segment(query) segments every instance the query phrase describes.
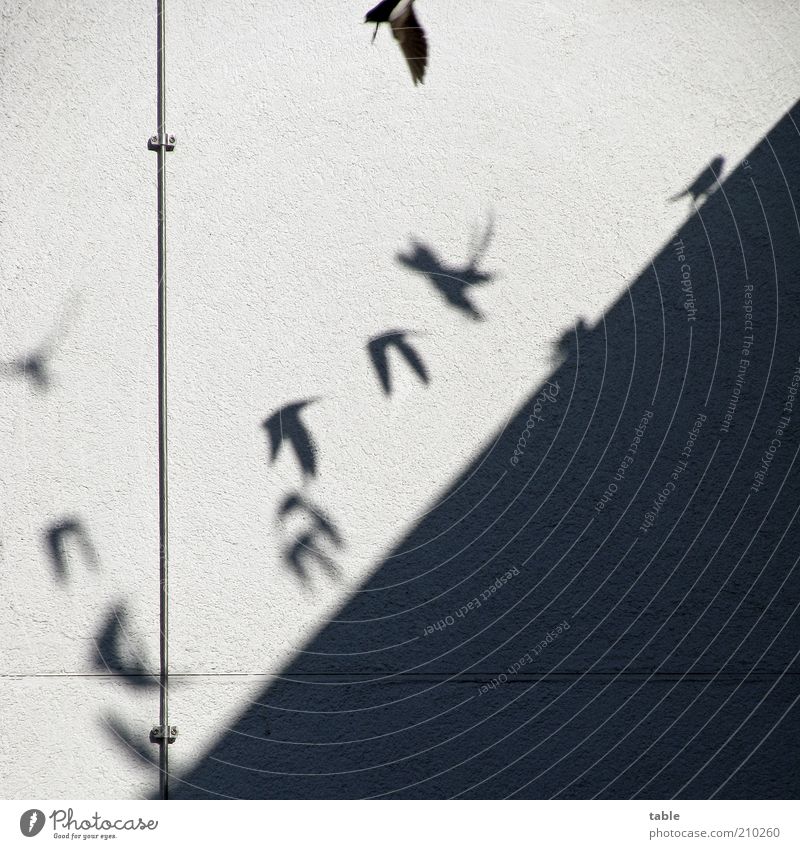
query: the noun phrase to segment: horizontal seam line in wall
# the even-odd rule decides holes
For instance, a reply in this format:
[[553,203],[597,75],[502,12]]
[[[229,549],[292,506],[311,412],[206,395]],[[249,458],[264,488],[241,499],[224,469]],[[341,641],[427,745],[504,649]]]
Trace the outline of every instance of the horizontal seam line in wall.
[[[516,680],[565,680],[579,678],[636,678],[704,680],[716,677],[720,680],[741,680],[751,678],[765,679],[800,675],[800,671],[756,671],[747,673],[729,672],[699,672],[683,673],[679,671],[669,672],[616,672],[612,670],[606,672],[512,673],[500,670],[469,673],[451,673],[446,671],[431,673],[394,673],[393,680],[448,680],[454,683],[467,683],[505,675]],[[197,673],[170,673],[170,678],[267,678],[288,682],[306,679],[356,679],[376,676],[392,676],[391,672],[384,670],[376,670],[371,672],[296,673],[291,676],[263,672],[259,673],[231,673],[219,672]],[[146,673],[0,673],[0,679],[14,679],[33,678],[42,679],[75,678],[114,680],[124,680],[144,678],[159,679],[158,672]],[[381,683],[393,683],[385,677]]]

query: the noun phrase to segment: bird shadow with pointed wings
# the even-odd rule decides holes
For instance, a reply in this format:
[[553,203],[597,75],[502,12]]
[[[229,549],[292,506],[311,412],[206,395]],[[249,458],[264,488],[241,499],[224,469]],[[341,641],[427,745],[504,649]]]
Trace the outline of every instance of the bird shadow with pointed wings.
[[289,544],[284,553],[284,558],[287,565],[304,584],[310,581],[309,563],[316,561],[330,577],[337,577],[340,569],[321,543],[326,542],[338,549],[344,548],[344,541],[336,526],[328,516],[308,502],[302,495],[295,493],[288,495],[278,509],[278,518],[285,522],[289,516],[298,513],[304,514],[309,523]]
[[669,198],[670,203],[685,197],[690,197],[693,203],[709,197],[719,187],[719,180],[724,169],[725,161],[724,156],[717,156],[711,160],[706,168],[697,175],[693,182],[680,192]]
[[485,317],[471,298],[471,290],[475,287],[492,282],[495,278],[494,274],[480,270],[479,265],[494,235],[494,218],[490,216],[483,234],[474,249],[467,263],[463,265],[449,265],[431,248],[412,237],[412,247],[409,252],[397,252],[396,259],[400,264],[425,277],[437,293],[445,300],[448,305],[475,320],[481,320]]
[[316,400],[312,398],[289,404],[281,408],[263,422],[263,426],[270,438],[270,462],[274,463],[285,441],[290,443],[304,475],[314,477],[317,473],[317,448],[309,430],[300,417],[302,410]]
[[398,330],[392,330],[369,340],[366,346],[371,361],[376,371],[384,393],[388,396],[392,391],[392,380],[390,371],[388,353],[393,347],[426,386],[431,381],[427,367],[415,349],[406,339],[410,331]]

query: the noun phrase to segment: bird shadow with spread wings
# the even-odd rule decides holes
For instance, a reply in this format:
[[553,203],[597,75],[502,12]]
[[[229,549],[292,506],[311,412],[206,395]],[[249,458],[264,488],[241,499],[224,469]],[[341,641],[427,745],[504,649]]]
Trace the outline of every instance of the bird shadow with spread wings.
[[297,460],[304,474],[313,477],[317,475],[317,449],[310,432],[300,417],[302,410],[316,400],[312,398],[286,405],[278,410],[262,423],[270,438],[270,463],[275,462],[285,441],[291,444]]
[[475,304],[471,296],[471,288],[492,282],[495,278],[494,274],[480,270],[479,265],[492,239],[494,232],[494,218],[490,216],[485,230],[467,263],[463,265],[447,265],[433,249],[413,238],[410,252],[398,252],[396,259],[402,265],[426,277],[429,283],[449,305],[475,320],[482,320],[484,316]]
[[404,338],[409,335],[409,331],[393,330],[370,339],[366,345],[369,356],[376,371],[384,393],[388,396],[392,391],[392,382],[388,357],[389,350],[393,348],[403,357],[409,366],[426,386],[430,382],[430,378],[427,367],[413,346]]
[[295,493],[288,496],[278,509],[278,517],[282,522],[298,512],[305,515],[307,522],[284,551],[284,558],[287,565],[305,585],[310,579],[309,564],[314,560],[332,577],[337,577],[340,569],[322,544],[326,542],[340,550],[344,545],[344,541],[336,526],[328,516],[308,502],[302,495]]

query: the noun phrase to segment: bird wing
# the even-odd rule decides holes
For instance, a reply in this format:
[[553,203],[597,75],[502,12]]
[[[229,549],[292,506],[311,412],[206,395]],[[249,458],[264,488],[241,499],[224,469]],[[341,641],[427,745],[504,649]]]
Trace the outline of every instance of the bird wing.
[[308,574],[303,562],[310,543],[313,543],[313,537],[309,534],[305,534],[298,538],[293,546],[287,548],[284,554],[285,560],[287,564],[295,573],[298,578],[304,583],[308,583]]
[[425,384],[428,384],[430,379],[427,369],[423,361],[414,348],[405,339],[398,339],[395,344],[398,350],[405,358],[411,368]]
[[492,240],[494,233],[494,215],[490,212],[487,222],[487,226],[482,238],[473,251],[469,264],[470,268],[475,268],[480,261],[487,250]]
[[385,394],[390,394],[391,390],[391,381],[389,370],[386,348],[386,337],[382,336],[374,339],[370,340],[367,346],[369,355],[379,378],[382,387]]
[[393,34],[398,41],[408,63],[412,76],[415,85],[423,81],[427,64],[428,54],[427,41],[424,30],[420,25],[413,8],[412,2],[403,12],[390,22]]
[[264,421],[263,426],[267,431],[270,441],[270,462],[274,462],[277,456],[283,441],[283,432],[281,418],[281,410]]
[[316,447],[310,433],[300,418],[300,411],[315,399],[311,399],[287,405],[264,421],[263,426],[267,431],[270,438],[270,463],[274,462],[278,455],[284,442],[290,442],[302,469],[304,473],[312,476],[316,476]]
[[100,633],[95,639],[95,652],[94,663],[98,669],[119,674],[130,684],[141,687],[146,687],[159,683],[146,674],[145,666],[139,658],[134,655],[128,656],[123,641],[128,637],[126,626],[127,611],[126,607],[119,605],[112,609],[104,627]]
[[482,320],[482,315],[469,298],[466,293],[467,284],[462,283],[461,285],[452,285],[448,286],[438,285],[437,288],[450,305],[466,313],[476,320]]
[[304,473],[312,476],[316,476],[316,448],[309,431],[299,418],[295,418],[292,423],[291,430],[288,431],[288,437],[291,442],[298,460]]

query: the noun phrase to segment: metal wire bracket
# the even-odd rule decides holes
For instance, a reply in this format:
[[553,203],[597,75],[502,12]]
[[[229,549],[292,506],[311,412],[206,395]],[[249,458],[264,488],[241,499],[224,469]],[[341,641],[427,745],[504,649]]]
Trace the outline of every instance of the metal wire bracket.
[[176,139],[174,135],[168,135],[164,133],[160,133],[152,136],[148,139],[148,149],[152,151],[157,151],[161,148],[167,151],[171,151],[175,149]]
[[165,726],[157,725],[152,728],[150,733],[151,741],[160,743],[163,739],[170,743],[174,743],[178,734],[178,730],[177,726]]

